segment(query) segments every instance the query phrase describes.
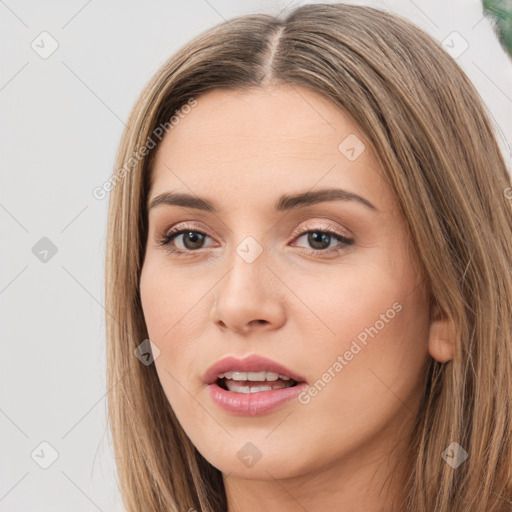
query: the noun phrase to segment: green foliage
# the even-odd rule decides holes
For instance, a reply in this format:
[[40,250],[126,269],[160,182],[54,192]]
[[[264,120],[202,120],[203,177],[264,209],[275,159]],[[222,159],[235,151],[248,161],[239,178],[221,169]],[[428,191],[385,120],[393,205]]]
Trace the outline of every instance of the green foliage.
[[495,33],[496,33],[501,44],[510,57],[512,55],[512,0],[483,0],[483,7],[484,15],[491,19]]

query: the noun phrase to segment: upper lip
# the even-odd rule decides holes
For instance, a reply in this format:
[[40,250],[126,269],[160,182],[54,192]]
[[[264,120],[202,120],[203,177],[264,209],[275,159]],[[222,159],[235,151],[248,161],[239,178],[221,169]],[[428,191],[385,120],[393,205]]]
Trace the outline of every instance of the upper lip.
[[305,382],[305,378],[284,366],[272,360],[260,355],[250,355],[240,359],[233,356],[224,357],[212,365],[206,372],[203,379],[206,384],[212,384],[218,380],[218,375],[229,371],[250,372],[262,372],[260,371],[274,372],[289,377],[298,383]]

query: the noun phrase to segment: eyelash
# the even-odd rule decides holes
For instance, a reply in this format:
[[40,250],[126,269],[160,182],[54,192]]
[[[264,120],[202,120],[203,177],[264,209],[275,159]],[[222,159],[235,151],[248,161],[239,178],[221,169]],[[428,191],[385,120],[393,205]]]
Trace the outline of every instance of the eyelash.
[[[340,253],[350,246],[354,244],[354,240],[346,237],[335,231],[330,229],[310,229],[302,231],[297,231],[293,233],[294,239],[299,238],[310,233],[319,233],[326,234],[330,236],[343,244],[346,247],[338,248],[334,247],[329,249],[319,250],[302,248],[310,255],[319,256],[333,253]],[[171,241],[179,235],[190,232],[198,233],[204,236],[208,237],[209,235],[200,230],[194,228],[193,226],[187,227],[180,226],[169,231],[160,236],[157,242],[159,246],[163,247],[170,253],[178,257],[185,256],[193,256],[200,250],[184,250],[172,248],[170,245]]]

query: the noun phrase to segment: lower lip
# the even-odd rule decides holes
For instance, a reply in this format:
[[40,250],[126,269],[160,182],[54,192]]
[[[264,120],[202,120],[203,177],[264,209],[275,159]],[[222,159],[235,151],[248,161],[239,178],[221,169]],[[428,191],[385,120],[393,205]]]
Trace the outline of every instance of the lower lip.
[[307,388],[307,383],[301,383],[291,387],[277,389],[269,391],[263,391],[252,393],[238,393],[225,390],[215,383],[208,385],[211,398],[220,408],[229,413],[241,416],[257,416],[269,413],[273,411],[299,395],[303,390]]

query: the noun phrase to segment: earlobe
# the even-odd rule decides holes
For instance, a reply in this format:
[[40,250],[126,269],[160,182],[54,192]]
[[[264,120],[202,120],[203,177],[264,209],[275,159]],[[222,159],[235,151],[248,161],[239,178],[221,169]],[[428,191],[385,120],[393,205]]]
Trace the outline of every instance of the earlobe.
[[454,357],[455,335],[452,322],[444,312],[442,312],[436,302],[432,307],[432,312],[428,344],[428,352],[434,359],[442,363],[449,361]]

